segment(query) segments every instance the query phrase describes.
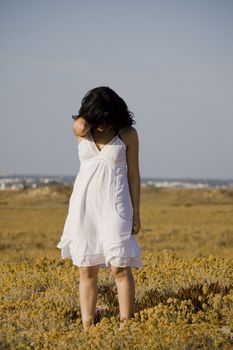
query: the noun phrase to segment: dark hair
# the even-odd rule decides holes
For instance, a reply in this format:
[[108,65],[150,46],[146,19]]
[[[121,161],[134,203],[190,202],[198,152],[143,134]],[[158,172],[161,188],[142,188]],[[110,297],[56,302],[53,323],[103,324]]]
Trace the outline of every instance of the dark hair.
[[103,124],[109,125],[115,128],[120,129],[124,127],[131,126],[137,122],[133,119],[134,115],[128,108],[124,100],[115,92],[110,88],[106,86],[101,86],[92,89],[86,93],[81,102],[81,106],[79,110],[79,114],[71,117],[76,120],[78,117],[82,117],[88,121],[93,127],[97,127]]

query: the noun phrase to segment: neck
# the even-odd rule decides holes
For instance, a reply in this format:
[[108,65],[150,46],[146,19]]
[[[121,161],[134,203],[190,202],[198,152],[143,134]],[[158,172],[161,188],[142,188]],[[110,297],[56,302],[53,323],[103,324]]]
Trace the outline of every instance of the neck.
[[105,131],[100,131],[96,128],[92,129],[92,133],[97,136],[102,135],[109,135],[113,133],[114,132],[114,128],[110,126],[107,127],[103,130]]

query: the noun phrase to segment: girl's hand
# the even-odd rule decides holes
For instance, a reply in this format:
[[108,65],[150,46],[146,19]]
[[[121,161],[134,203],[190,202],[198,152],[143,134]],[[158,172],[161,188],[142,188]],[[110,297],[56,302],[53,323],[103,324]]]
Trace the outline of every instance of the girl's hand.
[[134,235],[138,234],[139,231],[141,227],[140,218],[139,216],[133,216],[132,230],[132,234],[136,234]]
[[77,118],[73,124],[73,131],[76,136],[85,136],[90,129],[91,129],[92,125],[89,123],[88,123],[86,119],[82,117]]

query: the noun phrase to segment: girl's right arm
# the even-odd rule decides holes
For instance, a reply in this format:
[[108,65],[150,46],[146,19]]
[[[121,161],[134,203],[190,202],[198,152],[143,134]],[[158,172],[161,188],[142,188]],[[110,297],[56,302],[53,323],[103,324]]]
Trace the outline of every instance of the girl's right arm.
[[86,136],[87,132],[91,129],[92,125],[86,121],[83,117],[79,117],[79,118],[75,120],[72,126],[72,129],[75,136],[79,136],[82,137]]

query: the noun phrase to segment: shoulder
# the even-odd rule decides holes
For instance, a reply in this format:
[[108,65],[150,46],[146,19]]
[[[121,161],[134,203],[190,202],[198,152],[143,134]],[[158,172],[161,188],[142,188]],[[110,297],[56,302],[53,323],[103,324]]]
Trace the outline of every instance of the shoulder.
[[90,137],[89,136],[89,131],[84,135],[81,136],[80,133],[81,133],[80,124],[77,123],[77,119],[72,125],[72,127],[73,133],[76,138],[79,144],[83,139]]
[[134,143],[138,142],[138,133],[136,128],[132,126],[128,126],[130,127],[125,127],[119,130],[119,133],[121,137],[127,146],[129,146],[131,144],[136,144]]
[[136,128],[132,126],[128,126],[128,127],[121,128],[119,131],[121,134],[130,135],[136,134],[137,133],[137,129]]

